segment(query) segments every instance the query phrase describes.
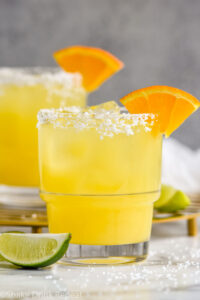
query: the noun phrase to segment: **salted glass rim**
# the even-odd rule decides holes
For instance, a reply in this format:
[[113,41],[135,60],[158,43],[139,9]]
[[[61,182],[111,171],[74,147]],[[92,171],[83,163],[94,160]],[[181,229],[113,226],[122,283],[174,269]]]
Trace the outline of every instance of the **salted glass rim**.
[[67,72],[58,67],[48,67],[36,66],[34,67],[0,67],[0,85],[12,84],[17,85],[34,85],[38,83],[55,82],[63,84],[68,83],[73,87],[74,86],[78,87],[83,88],[82,81],[82,75],[79,73],[73,73]]
[[77,72],[69,72],[65,71],[59,67],[55,66],[33,66],[17,67],[13,67],[1,66],[0,69],[0,74],[3,73],[5,73],[11,71],[21,72],[25,74],[31,74],[35,75],[39,74],[43,72],[51,72],[55,73],[60,72],[70,74],[72,75],[77,74],[81,74]]
[[38,122],[37,126],[39,129],[41,125],[46,124],[51,124],[55,128],[75,128],[78,132],[86,129],[95,129],[97,133],[99,133],[101,140],[106,136],[112,137],[119,134],[124,134],[128,136],[133,135],[142,129],[146,132],[151,131],[153,127],[155,122],[158,120],[155,114],[150,113],[136,114],[131,114],[127,111],[120,107],[116,103],[116,107],[110,110],[97,107],[89,107],[83,108],[75,106],[55,109],[56,108],[46,109],[41,109],[37,114]]

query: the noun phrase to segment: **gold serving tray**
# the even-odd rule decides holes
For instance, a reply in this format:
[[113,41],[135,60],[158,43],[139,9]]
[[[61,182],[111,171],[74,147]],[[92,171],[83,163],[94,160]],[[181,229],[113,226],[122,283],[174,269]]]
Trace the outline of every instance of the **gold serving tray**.
[[42,232],[42,228],[48,226],[47,219],[46,209],[33,209],[13,208],[9,207],[9,208],[5,207],[1,207],[0,210],[0,226],[25,227],[31,227],[33,233],[38,233]]
[[177,213],[169,214],[154,212],[153,221],[153,223],[163,223],[180,221],[185,220],[187,221],[187,231],[189,236],[196,236],[198,233],[198,229],[197,218],[200,217],[200,194],[190,194],[188,195],[191,201],[191,203],[189,207],[183,211],[181,211]]
[[[38,233],[42,232],[42,228],[48,226],[47,219],[46,208],[35,208],[31,209],[27,208],[20,208],[8,206],[0,206],[0,226],[25,227],[31,227],[33,233]],[[194,236],[198,234],[197,218],[200,217],[200,194],[196,195],[189,195],[191,200],[191,205],[185,210],[175,214],[166,214],[162,213],[154,212],[153,221],[154,224],[160,223],[175,222],[179,221],[186,220],[187,224],[187,234],[190,236]]]

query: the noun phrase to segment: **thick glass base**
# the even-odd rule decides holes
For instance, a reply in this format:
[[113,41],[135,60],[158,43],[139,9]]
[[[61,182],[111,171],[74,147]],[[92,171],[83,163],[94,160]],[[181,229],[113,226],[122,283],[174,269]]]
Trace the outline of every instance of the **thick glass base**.
[[22,187],[8,186],[4,185],[0,185],[0,205],[10,206],[23,207],[32,207],[30,208],[39,207],[44,207],[45,203],[40,199],[39,194],[39,190],[36,188]]
[[95,265],[103,266],[108,265],[115,265],[140,262],[145,259],[147,255],[148,251],[148,242],[140,242],[142,243],[132,244],[120,245],[102,246],[80,245],[70,244],[69,248],[66,255],[62,260],[63,263],[65,263],[82,266]]

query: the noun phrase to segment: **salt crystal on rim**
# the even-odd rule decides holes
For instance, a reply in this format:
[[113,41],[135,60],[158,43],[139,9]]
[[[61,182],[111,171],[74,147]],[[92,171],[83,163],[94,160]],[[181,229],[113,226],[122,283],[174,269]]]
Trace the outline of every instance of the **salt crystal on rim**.
[[100,109],[96,108],[83,108],[73,106],[75,107],[69,107],[54,109],[43,109],[39,111],[38,116],[38,127],[43,124],[47,123],[51,123],[56,129],[57,127],[64,128],[73,127],[79,130],[88,129],[94,128],[101,135],[101,139],[105,136],[109,137],[113,137],[114,135],[122,133],[128,135],[132,135],[136,133],[138,129],[143,129],[147,132],[152,130],[153,123],[157,121],[154,114],[135,114],[125,113],[124,109],[117,111],[104,109],[101,107]]
[[[58,68],[52,68],[35,67],[31,68],[0,68],[0,95],[2,96],[6,92],[6,88],[12,86],[23,87],[25,86],[32,87],[40,85],[47,91],[46,101],[50,102],[53,96],[57,96],[64,99],[62,103],[66,105],[66,98],[73,99],[74,103],[79,103],[80,97],[86,97],[87,93],[82,84],[82,78],[81,74],[77,73],[69,73],[62,70]],[[29,99],[27,96],[27,101]]]
[[82,86],[82,78],[81,74],[77,73],[70,73],[60,70],[62,69],[56,68],[35,67],[25,68],[6,68],[2,67],[4,68],[0,68],[0,85],[8,84],[23,85],[29,85],[29,86],[41,83],[45,85],[45,84],[50,83],[54,83],[66,85],[67,84],[70,88],[78,87]]

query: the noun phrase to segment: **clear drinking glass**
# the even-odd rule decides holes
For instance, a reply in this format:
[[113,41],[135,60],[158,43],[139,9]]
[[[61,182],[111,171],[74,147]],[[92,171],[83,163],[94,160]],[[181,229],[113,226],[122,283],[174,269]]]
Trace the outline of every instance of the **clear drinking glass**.
[[20,202],[29,205],[29,201],[33,202],[39,199],[37,186],[39,186],[37,128],[36,130],[37,118],[37,113],[41,108],[45,108],[75,105],[85,106],[87,97],[86,92],[82,86],[81,75],[67,73],[58,69],[46,68],[29,68],[25,69],[11,68],[1,68],[0,71],[0,162],[0,202],[14,204]]
[[65,258],[67,262],[78,264],[115,264],[133,262],[142,260],[146,257],[151,230],[152,221],[153,203],[159,196],[161,173],[161,160],[162,136],[153,126],[156,117],[150,114],[132,115],[124,112],[102,109],[68,109],[59,109],[41,110],[38,115],[39,143],[40,195],[47,205],[49,231],[53,233],[72,232],[72,242]]

